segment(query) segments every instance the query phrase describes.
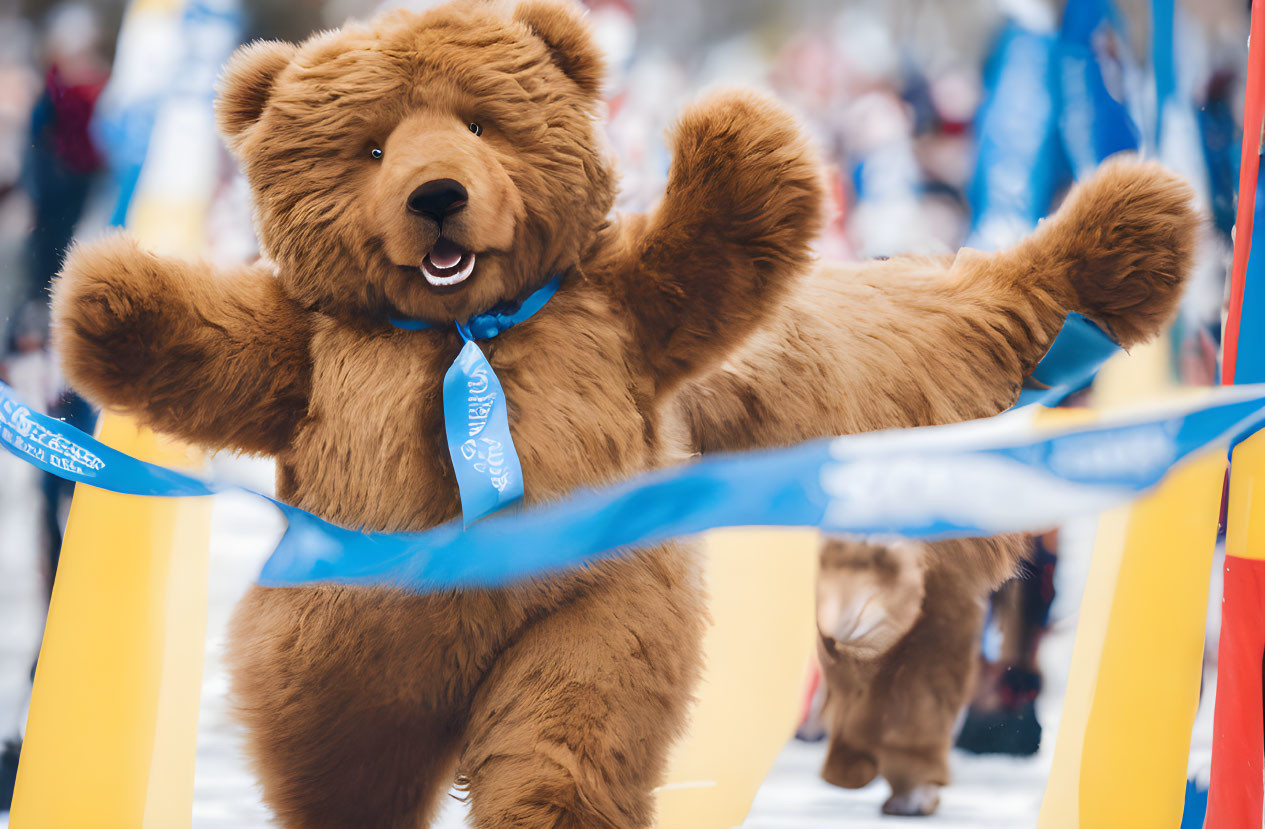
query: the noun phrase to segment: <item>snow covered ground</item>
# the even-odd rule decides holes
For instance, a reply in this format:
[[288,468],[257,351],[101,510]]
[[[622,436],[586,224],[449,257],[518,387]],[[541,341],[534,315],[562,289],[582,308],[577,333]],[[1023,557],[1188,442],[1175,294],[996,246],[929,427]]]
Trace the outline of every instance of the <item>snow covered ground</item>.
[[[250,829],[272,825],[241,754],[241,733],[226,715],[227,680],[222,665],[224,629],[233,604],[251,580],[281,531],[280,519],[245,495],[219,496],[215,505],[211,555],[210,605],[193,811],[194,829]],[[970,829],[1034,827],[1049,766],[1074,635],[1074,615],[1084,578],[1093,526],[1066,530],[1056,613],[1059,619],[1042,649],[1047,681],[1039,714],[1046,736],[1042,753],[1029,760],[982,758],[955,752],[953,759],[954,784],[944,791],[939,812],[921,825]],[[0,459],[0,730],[12,733],[28,689],[27,676],[39,633],[43,602],[35,555],[37,500],[29,470],[6,457]],[[816,774],[824,753],[824,744],[789,743],[761,788],[744,828],[763,829],[893,826],[903,819],[879,817],[879,807],[889,792],[880,780],[857,792],[828,787]],[[271,487],[268,464],[222,458],[215,464],[224,475],[265,490]],[[1202,707],[1192,750],[1192,766],[1206,766],[1210,750],[1210,705]],[[442,813],[438,829],[462,828],[465,807],[453,798]],[[6,825],[7,815],[0,815],[0,826]]]

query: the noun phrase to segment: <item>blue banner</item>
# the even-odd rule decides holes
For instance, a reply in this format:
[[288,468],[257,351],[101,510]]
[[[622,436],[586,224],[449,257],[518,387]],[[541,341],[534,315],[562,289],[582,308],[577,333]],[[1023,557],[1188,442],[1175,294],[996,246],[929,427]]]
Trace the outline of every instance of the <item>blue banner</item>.
[[1056,69],[1057,41],[1053,34],[1031,31],[1011,22],[1004,31],[997,48],[985,69],[987,93],[976,119],[975,127],[978,138],[977,164],[967,193],[972,207],[972,222],[967,246],[991,251],[1012,244],[1031,231],[1046,213],[1063,173],[1064,163],[1056,125],[1060,103]]
[[1176,10],[1174,0],[1152,0],[1151,7],[1152,15],[1152,65],[1155,83],[1156,107],[1156,116],[1152,139],[1155,146],[1159,148],[1164,127],[1164,112],[1171,99],[1177,96],[1177,76],[1174,59],[1174,30]]
[[1126,105],[1124,86],[1125,64],[1129,48],[1122,34],[1123,28],[1120,16],[1110,0],[1069,0],[1065,9],[1058,44],[1062,106],[1059,121],[1064,147],[1078,179],[1089,175],[1102,160],[1117,152],[1139,149],[1141,134]]

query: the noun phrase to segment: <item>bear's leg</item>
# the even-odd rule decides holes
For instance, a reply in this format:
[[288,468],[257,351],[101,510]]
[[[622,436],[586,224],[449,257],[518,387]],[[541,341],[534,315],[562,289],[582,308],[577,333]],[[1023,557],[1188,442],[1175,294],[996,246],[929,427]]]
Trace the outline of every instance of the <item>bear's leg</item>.
[[355,826],[412,829],[430,824],[441,794],[453,784],[458,747],[453,719],[434,713],[428,716],[390,704],[375,711],[326,711],[319,703],[298,712],[299,721],[250,719],[252,752],[264,792],[265,801],[275,813],[281,826],[296,829],[344,829]]
[[[464,707],[439,689],[438,681],[460,686],[460,673],[436,659],[436,644],[448,650],[443,629],[425,604],[388,592],[322,586],[276,590],[254,588],[239,605],[230,628],[233,698],[238,718],[248,729],[247,747],[262,785],[265,803],[275,812],[279,825],[293,829],[345,829],[351,827],[416,829],[429,823],[441,795],[452,784],[464,721]],[[419,628],[431,629],[429,638]]]
[[649,574],[646,562],[636,561],[613,579],[580,595],[576,600],[534,624],[499,658],[475,697],[459,772],[468,781],[474,827],[571,827],[581,829],[648,827],[653,819],[653,789],[661,784],[668,750],[681,729],[698,669],[702,611],[696,579],[669,573]]
[[872,714],[882,725],[878,753],[879,773],[891,784],[892,796],[882,807],[885,814],[930,815],[938,805],[940,788],[949,783],[948,757],[954,725],[967,700],[975,674],[984,603],[978,583],[947,566],[932,566],[928,571],[921,617],[905,637],[880,659],[881,664],[871,688]]
[[883,775],[891,787],[892,794],[882,806],[883,814],[910,816],[924,816],[932,814],[938,806],[940,788],[949,783],[948,754],[949,748],[947,741],[930,743],[923,746],[885,747],[882,753],[881,767]]
[[877,762],[872,753],[849,744],[839,735],[832,733],[830,737],[828,752],[821,771],[821,777],[830,784],[849,789],[857,789],[865,787],[877,776],[878,769]]
[[863,788],[878,775],[877,753],[880,747],[876,739],[879,730],[876,726],[882,713],[879,703],[872,698],[875,665],[872,660],[858,658],[848,649],[836,649],[832,652],[823,636],[818,633],[818,660],[822,667],[822,679],[826,687],[826,698],[823,713],[829,736],[828,751],[820,772],[822,779],[833,785],[850,789]]

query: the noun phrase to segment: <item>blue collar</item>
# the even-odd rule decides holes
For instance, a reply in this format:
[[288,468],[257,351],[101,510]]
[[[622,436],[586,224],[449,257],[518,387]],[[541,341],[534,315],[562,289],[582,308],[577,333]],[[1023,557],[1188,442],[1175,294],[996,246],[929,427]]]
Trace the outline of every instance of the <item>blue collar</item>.
[[[517,324],[525,321],[540,311],[556,292],[561,283],[562,273],[554,275],[547,284],[518,303],[510,302],[502,303],[483,313],[473,315],[464,322],[455,323],[457,330],[465,341],[493,338]],[[414,331],[443,327],[439,324],[409,318],[389,317],[390,324],[401,329]]]

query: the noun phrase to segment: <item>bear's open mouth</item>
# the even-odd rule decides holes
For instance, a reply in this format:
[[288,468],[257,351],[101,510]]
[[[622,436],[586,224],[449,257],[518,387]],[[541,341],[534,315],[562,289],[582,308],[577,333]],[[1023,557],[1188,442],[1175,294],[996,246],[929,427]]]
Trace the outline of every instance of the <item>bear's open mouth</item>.
[[420,268],[427,282],[434,287],[451,287],[464,281],[471,275],[475,262],[475,254],[462,248],[450,240],[441,236],[437,240],[431,250],[422,260]]

